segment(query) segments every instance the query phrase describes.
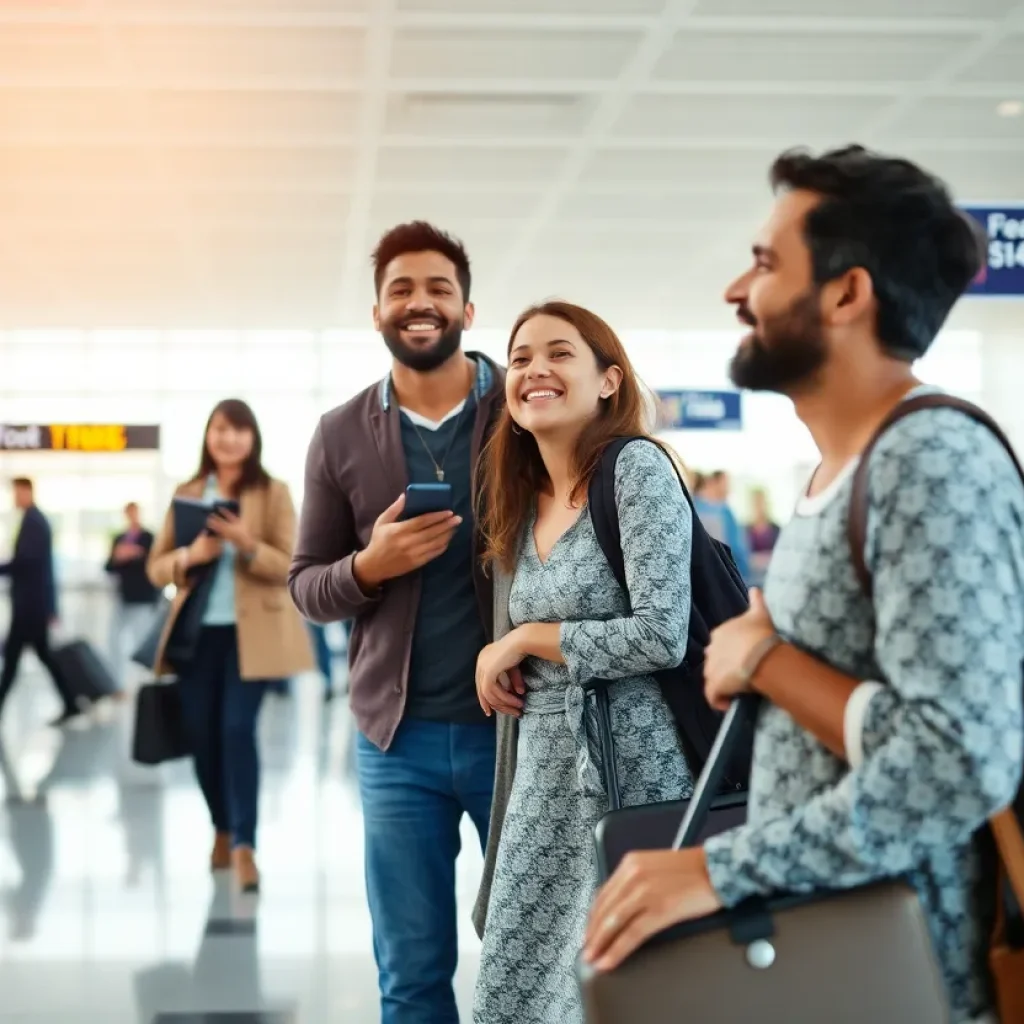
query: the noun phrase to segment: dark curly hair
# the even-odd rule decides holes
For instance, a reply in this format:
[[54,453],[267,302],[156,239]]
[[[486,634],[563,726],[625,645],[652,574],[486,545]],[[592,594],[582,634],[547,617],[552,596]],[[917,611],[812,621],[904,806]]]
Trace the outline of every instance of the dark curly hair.
[[438,252],[454,264],[463,299],[467,304],[470,300],[471,280],[470,263],[462,241],[424,221],[414,221],[391,228],[380,240],[372,256],[374,274],[375,292],[379,296],[386,267],[396,258],[407,253]]
[[819,286],[859,266],[870,274],[878,303],[877,334],[887,355],[910,362],[925,354],[958,298],[981,270],[986,245],[979,226],[955,207],[945,183],[908,160],[880,155],[855,144],[816,156],[802,150],[785,151],[772,165],[770,179],[774,191],[803,190],[822,195],[823,201],[806,216],[805,237],[810,249],[815,283]]

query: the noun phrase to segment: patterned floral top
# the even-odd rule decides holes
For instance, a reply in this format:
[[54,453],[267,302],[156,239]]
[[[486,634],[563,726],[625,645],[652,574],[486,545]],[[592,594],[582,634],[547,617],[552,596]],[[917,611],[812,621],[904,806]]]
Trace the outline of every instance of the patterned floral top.
[[845,723],[850,764],[839,760],[777,707],[765,705],[759,722],[748,824],[705,844],[712,883],[728,906],[754,894],[854,885],[908,873],[923,902],[957,1022],[979,1015],[991,1005],[985,962],[993,873],[973,835],[988,817],[1011,802],[1022,773],[1022,660],[1024,656],[1024,489],[1008,456],[988,430],[955,410],[922,410],[894,426],[871,455],[867,558],[874,580],[874,605],[860,594],[845,535],[853,466],[822,495],[804,501],[780,537],[767,578],[765,598],[778,630],[790,641],[856,678],[880,682],[858,723]]
[[588,507],[554,545],[546,561],[539,560],[530,526],[526,530],[508,602],[512,623],[561,622],[560,643],[565,665],[528,657],[521,666],[528,693],[519,730],[514,782],[501,829],[474,1005],[475,1024],[584,1024],[575,970],[587,916],[598,881],[593,831],[609,804],[596,764],[601,757],[590,715],[594,700],[584,701],[582,685],[594,676],[607,680],[616,759],[624,807],[681,798],[692,793],[692,783],[671,714],[652,672],[678,664],[684,655],[690,609],[689,573],[692,521],[679,481],[666,455],[652,444],[637,442],[625,447],[616,462],[615,491],[629,594],[623,593],[599,546]]

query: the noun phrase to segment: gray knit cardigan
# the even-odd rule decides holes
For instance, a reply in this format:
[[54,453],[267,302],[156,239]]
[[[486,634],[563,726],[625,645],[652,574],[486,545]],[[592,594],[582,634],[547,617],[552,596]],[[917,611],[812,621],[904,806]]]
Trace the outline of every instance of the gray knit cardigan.
[[[482,880],[473,913],[473,923],[478,935],[482,938],[486,922],[492,884],[501,832],[512,789],[517,764],[518,719],[497,712],[497,748],[495,784]],[[512,630],[509,608],[512,575],[504,572],[497,566],[491,566],[494,573],[494,640],[500,640]]]

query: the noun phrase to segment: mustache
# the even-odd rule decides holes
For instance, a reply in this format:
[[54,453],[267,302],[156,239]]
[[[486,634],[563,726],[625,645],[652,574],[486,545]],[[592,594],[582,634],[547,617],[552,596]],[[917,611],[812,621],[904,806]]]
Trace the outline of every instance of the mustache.
[[736,309],[736,316],[742,323],[752,328],[756,328],[758,324],[757,318],[751,312],[745,304],[739,304]]
[[448,324],[447,320],[435,314],[412,314],[395,321],[395,325],[400,329],[404,329],[413,323],[432,323],[436,328],[444,329]]

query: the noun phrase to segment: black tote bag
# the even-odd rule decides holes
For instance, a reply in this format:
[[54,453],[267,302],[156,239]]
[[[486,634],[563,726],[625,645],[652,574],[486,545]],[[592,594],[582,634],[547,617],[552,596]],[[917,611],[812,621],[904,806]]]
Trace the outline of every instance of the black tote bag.
[[179,687],[176,682],[154,682],[143,685],[137,692],[132,757],[138,763],[146,765],[157,765],[188,756],[191,752],[186,738]]
[[[178,615],[164,653],[164,660],[179,673],[194,656],[214,579],[215,564],[196,570],[188,595]],[[166,598],[162,596],[154,610],[154,618],[146,635],[132,656],[132,661],[152,671],[156,670],[157,653],[173,604]]]
[[161,597],[154,606],[153,613],[153,618],[145,636],[131,657],[133,662],[155,672],[157,652],[173,604],[165,597]]

